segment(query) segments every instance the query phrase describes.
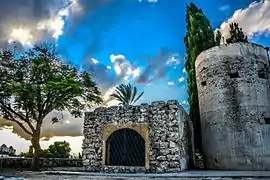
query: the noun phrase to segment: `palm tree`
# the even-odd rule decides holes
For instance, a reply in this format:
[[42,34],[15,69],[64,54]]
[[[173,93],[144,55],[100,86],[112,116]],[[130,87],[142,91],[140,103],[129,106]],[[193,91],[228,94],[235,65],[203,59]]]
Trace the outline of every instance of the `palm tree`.
[[132,105],[141,98],[144,92],[141,92],[136,98],[137,93],[137,89],[134,85],[134,87],[129,84],[128,85],[122,84],[118,86],[115,91],[111,96],[112,97],[121,102],[120,105],[126,106],[127,105]]

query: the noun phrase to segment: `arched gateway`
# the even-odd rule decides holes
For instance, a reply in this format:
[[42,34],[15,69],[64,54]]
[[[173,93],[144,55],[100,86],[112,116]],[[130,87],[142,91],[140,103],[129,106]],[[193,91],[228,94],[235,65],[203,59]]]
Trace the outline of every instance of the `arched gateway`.
[[103,107],[97,108],[92,112],[85,112],[83,150],[83,164],[86,171],[95,172],[160,172],[177,172],[188,169],[189,165],[189,161],[193,159],[192,129],[192,124],[189,119],[187,114],[177,101],[172,100],[167,102],[153,102],[151,105],[147,104],[143,104],[140,106],[113,106],[106,108]]
[[116,166],[145,166],[145,141],[141,135],[137,132],[134,130],[128,128],[124,128],[118,130],[111,134],[107,141],[106,142],[106,160],[105,164],[107,165]]

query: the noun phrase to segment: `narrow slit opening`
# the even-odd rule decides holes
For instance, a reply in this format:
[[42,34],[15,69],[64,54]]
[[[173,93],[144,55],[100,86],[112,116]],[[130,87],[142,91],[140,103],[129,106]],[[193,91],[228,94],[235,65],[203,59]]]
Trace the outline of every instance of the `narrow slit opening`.
[[267,79],[267,76],[265,70],[262,70],[258,71],[258,74],[259,78],[266,79]]
[[206,86],[206,81],[202,81],[201,84],[202,86]]
[[229,73],[230,78],[239,78],[239,73],[237,72],[233,72]]
[[265,124],[270,124],[270,118],[268,117],[269,118],[264,118],[265,122]]

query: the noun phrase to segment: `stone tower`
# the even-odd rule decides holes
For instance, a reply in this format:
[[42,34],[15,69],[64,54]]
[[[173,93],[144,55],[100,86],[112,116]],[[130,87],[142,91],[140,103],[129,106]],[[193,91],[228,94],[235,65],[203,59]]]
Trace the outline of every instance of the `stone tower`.
[[269,58],[266,49],[259,45],[248,43],[236,43],[218,47],[214,47],[203,52],[198,56],[195,64],[196,68],[196,74],[199,102],[201,122],[203,147],[206,163],[206,167],[210,169],[239,170],[270,170],[270,83]]

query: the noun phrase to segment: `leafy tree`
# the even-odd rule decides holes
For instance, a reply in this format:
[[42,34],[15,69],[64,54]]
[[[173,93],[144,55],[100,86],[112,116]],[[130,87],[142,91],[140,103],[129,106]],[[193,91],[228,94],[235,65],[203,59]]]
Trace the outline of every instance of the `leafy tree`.
[[48,158],[55,158],[54,155],[54,153],[53,155],[49,149],[44,149],[46,150],[43,150],[41,157]]
[[44,118],[53,110],[67,110],[76,117],[81,116],[83,110],[87,107],[91,107],[92,103],[101,103],[100,93],[95,82],[92,79],[89,73],[80,71],[71,65],[65,64],[55,50],[54,46],[47,44],[41,44],[35,46],[26,52],[18,53],[6,49],[0,51],[0,112],[5,119],[15,122],[21,127],[21,129],[31,136],[31,143],[34,149],[34,157],[32,166],[36,171],[39,167],[38,158],[42,152],[40,145],[40,133]]
[[137,97],[137,89],[134,85],[134,87],[129,84],[128,85],[122,84],[118,86],[115,91],[111,96],[112,97],[121,102],[120,104],[125,106],[127,105],[131,105],[135,103],[135,102],[139,100],[144,93],[145,92],[141,92]]
[[189,114],[194,126],[194,138],[195,148],[202,152],[201,133],[201,129],[200,118],[198,98],[196,82],[195,66],[195,62],[198,55],[203,51],[216,45],[213,28],[210,25],[209,21],[204,14],[201,9],[198,8],[192,3],[186,7],[186,35],[184,41],[186,48],[186,59],[185,68],[187,72],[188,93],[189,97],[190,112]]
[[248,42],[248,38],[247,37],[244,33],[242,29],[242,28],[239,27],[238,23],[231,23],[230,26],[230,38],[226,39],[226,41],[229,45],[229,43],[244,42]]
[[71,150],[70,145],[68,142],[62,141],[64,142],[59,141],[58,142],[54,142],[54,144],[50,145],[46,153],[52,155],[52,157],[57,158],[68,158],[70,155]]

